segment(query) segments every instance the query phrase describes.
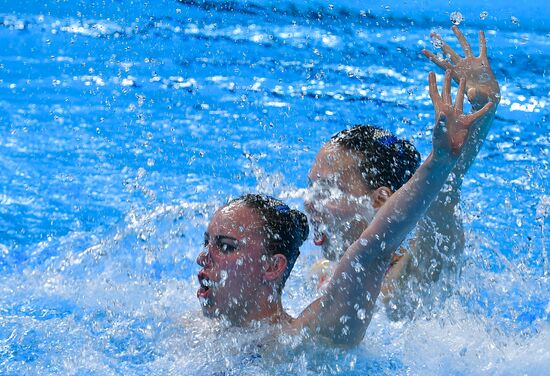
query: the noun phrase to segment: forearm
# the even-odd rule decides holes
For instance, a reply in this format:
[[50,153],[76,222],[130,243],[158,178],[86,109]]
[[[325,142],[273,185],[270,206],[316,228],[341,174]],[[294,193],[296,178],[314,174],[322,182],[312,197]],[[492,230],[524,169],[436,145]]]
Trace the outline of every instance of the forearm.
[[460,189],[465,175],[472,165],[480,150],[491,128],[495,116],[496,104],[492,110],[487,113],[484,117],[480,118],[478,122],[473,127],[468,141],[464,147],[463,151],[452,173],[453,179],[449,181],[454,189]]
[[[462,252],[464,248],[464,234],[458,201],[459,193],[450,192],[440,193],[430,206],[425,215],[418,223],[416,230],[416,234],[414,243],[410,250],[412,264],[407,270],[408,274],[413,273],[419,281],[424,281],[428,283],[438,280],[438,279],[443,268],[456,264],[457,258]],[[444,197],[448,198],[455,196],[447,201]]]
[[472,108],[477,109],[481,108],[490,101],[494,103],[493,108],[477,121],[472,127],[467,142],[464,146],[461,154],[446,183],[437,195],[426,212],[426,215],[418,222],[414,246],[410,249],[413,259],[413,265],[408,268],[409,273],[416,270],[417,277],[421,280],[432,281],[437,280],[445,262],[450,265],[456,264],[456,256],[462,253],[464,246],[464,234],[460,212],[460,196],[462,183],[465,175],[473,163],[489,132],[494,118],[500,92],[497,81],[493,81],[484,88],[476,87],[477,97],[472,99]]
[[[494,75],[490,69],[483,69],[483,72],[471,73],[472,76],[468,83],[468,99],[472,107],[473,111],[477,111],[484,107],[488,102],[493,103],[493,107],[471,127],[470,133],[467,143],[464,145],[462,153],[453,171],[454,179],[451,183],[457,188],[461,187],[464,176],[473,163],[483,144],[491,128],[500,99],[500,87]],[[486,81],[482,82],[483,77]]]
[[462,151],[471,126],[491,109],[492,105],[488,104],[474,114],[464,115],[463,104],[465,81],[460,79],[455,105],[451,101],[451,72],[447,70],[441,96],[437,90],[435,73],[431,72],[428,77],[430,95],[436,111],[435,123],[432,141],[433,151],[408,182],[392,195],[378,211],[370,225],[364,230],[359,239],[352,244],[343,255],[327,288],[325,294],[308,308],[298,321],[302,325],[307,325],[315,332],[339,344],[354,344],[361,341],[372,316],[374,303],[379,295],[383,278],[392,255],[425,212],[442,187],[456,163]]
[[[391,293],[393,289],[407,291],[396,291],[396,293],[410,294],[407,282],[413,274],[420,283],[428,284],[439,279],[442,270],[452,269],[457,265],[459,256],[463,251],[465,244],[464,233],[460,211],[460,200],[462,183],[465,175],[473,163],[490,129],[495,113],[495,106],[473,125],[467,142],[464,146],[461,154],[447,181],[427,210],[425,215],[417,224],[415,240],[409,250],[411,258],[404,261],[407,265],[402,265],[401,272],[406,274],[406,280],[401,283],[396,283],[402,275],[393,278],[393,281],[387,280],[387,291]],[[490,96],[477,97],[477,105],[473,108],[481,108],[491,99],[496,101],[497,95]],[[499,85],[495,83],[497,90]]]

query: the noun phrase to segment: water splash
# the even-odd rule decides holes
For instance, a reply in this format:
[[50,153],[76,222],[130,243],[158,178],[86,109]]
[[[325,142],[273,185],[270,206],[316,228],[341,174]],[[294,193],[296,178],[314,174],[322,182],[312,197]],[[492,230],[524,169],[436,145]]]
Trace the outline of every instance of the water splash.
[[465,19],[461,12],[455,11],[450,14],[450,19],[453,24],[459,26]]
[[[497,26],[488,36],[497,77],[503,80],[503,97],[491,135],[463,188],[470,254],[455,296],[433,309],[420,310],[414,320],[390,322],[381,306],[374,316],[365,341],[356,349],[344,351],[306,344],[300,335],[276,339],[282,345],[274,355],[257,349],[256,333],[229,330],[223,323],[203,319],[196,296],[195,262],[209,214],[231,195],[261,189],[301,206],[307,172],[321,142],[348,124],[375,123],[413,138],[423,154],[428,155],[432,110],[425,86],[426,63],[417,59],[432,24],[413,14],[403,18],[395,17],[396,7],[382,9],[384,19],[375,15],[375,10],[355,11],[336,4],[330,12],[295,3],[275,10],[258,2],[248,2],[242,13],[223,8],[239,2],[183,2],[166,7],[166,13],[135,17],[103,16],[92,17],[1,15],[0,34],[8,47],[0,65],[0,119],[5,126],[0,141],[2,173],[0,201],[0,265],[1,369],[11,374],[168,374],[172,373],[299,374],[369,373],[374,374],[441,373],[441,359],[454,373],[521,373],[547,369],[549,321],[546,196],[542,192],[548,179],[547,154],[545,62],[531,58],[546,44],[547,34],[525,31],[526,36],[517,35],[514,21]],[[295,316],[318,294],[306,273],[320,251],[306,245],[284,293],[285,306]],[[518,13],[524,27],[529,18]],[[509,207],[500,205],[509,194]]]

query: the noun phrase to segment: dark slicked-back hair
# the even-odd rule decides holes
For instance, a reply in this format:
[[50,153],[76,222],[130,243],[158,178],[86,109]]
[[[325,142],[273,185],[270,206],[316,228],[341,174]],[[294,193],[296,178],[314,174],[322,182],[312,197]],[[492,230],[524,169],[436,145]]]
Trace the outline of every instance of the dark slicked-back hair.
[[390,132],[370,125],[358,125],[342,131],[333,136],[329,142],[348,150],[355,152],[360,159],[358,166],[368,188],[373,190],[385,186],[395,192],[410,179],[420,164],[420,155],[414,146],[408,141],[399,139]]
[[258,194],[247,194],[229,202],[229,204],[237,203],[241,203],[256,212],[263,221],[263,227],[266,238],[266,248],[270,254],[283,254],[287,260],[287,266],[282,278],[282,282],[277,289],[281,292],[289,276],[300,253],[299,248],[307,238],[309,233],[309,228],[307,218],[303,213],[297,210],[289,208],[285,203],[272,197]]

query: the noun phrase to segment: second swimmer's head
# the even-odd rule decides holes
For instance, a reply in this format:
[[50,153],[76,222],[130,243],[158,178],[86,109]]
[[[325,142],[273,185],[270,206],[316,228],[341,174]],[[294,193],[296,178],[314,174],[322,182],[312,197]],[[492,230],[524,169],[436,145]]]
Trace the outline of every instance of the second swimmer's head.
[[340,132],[335,135],[321,148],[309,173],[309,187],[305,205],[315,231],[314,242],[321,247],[326,258],[338,259],[343,253],[360,235],[372,220],[377,209],[414,174],[420,163],[420,155],[409,141],[399,139],[389,132],[373,126],[359,125]]

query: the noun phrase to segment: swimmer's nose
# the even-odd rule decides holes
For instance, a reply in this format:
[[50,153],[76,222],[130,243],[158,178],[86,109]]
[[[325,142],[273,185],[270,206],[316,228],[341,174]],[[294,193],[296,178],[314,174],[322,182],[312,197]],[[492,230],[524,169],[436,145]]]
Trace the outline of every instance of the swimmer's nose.
[[314,209],[314,205],[312,199],[308,198],[307,197],[304,201],[304,208],[307,213],[312,213]]
[[307,213],[312,214],[315,212],[315,198],[316,198],[312,189],[308,189],[307,193],[304,199],[304,208]]
[[324,206],[323,202],[324,196],[318,185],[314,183],[314,185],[307,188],[306,193],[304,200],[304,208],[307,213],[311,215],[317,214],[322,211]]
[[210,257],[209,253],[205,251],[203,251],[199,253],[199,254],[196,261],[198,265],[204,268],[205,267],[209,265],[211,260]]
[[304,209],[311,219],[319,219],[318,217],[321,215],[323,208],[321,204],[312,197],[310,198],[306,198],[304,201]]

